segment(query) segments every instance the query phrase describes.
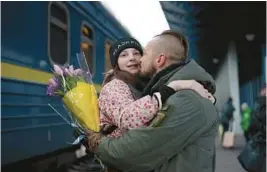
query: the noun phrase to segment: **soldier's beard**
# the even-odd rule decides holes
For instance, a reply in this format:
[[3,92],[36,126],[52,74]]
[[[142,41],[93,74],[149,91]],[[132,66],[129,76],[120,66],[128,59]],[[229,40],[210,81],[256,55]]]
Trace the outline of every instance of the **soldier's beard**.
[[154,66],[150,66],[147,70],[143,71],[141,68],[140,76],[145,78],[149,78],[153,77],[156,73],[157,70],[156,69]]

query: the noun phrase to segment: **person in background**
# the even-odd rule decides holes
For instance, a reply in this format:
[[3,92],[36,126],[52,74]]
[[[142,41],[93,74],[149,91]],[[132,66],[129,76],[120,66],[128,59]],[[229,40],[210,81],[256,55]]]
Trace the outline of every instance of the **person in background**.
[[221,120],[221,124],[223,128],[222,135],[222,140],[221,140],[223,144],[224,133],[229,130],[229,124],[230,122],[233,118],[233,114],[235,110],[234,106],[233,105],[233,100],[230,96],[227,101],[224,105],[222,112]]
[[258,133],[262,133],[263,137],[264,135],[264,140],[266,140],[266,94],[263,94],[259,96],[256,101],[258,105],[256,109],[253,112],[251,116],[251,120],[250,124],[248,128],[248,132],[249,132],[251,137],[255,136]]
[[256,101],[258,105],[256,109],[252,112],[250,124],[247,130],[249,134],[250,138],[245,147],[238,157],[239,162],[240,162],[242,167],[248,172],[266,172],[266,91],[265,93],[261,92],[264,94],[260,94]]
[[249,135],[249,129],[248,131],[251,121],[252,109],[249,107],[247,103],[242,103],[241,108],[241,127],[244,133],[244,136],[246,140],[247,143],[248,141],[250,136]]

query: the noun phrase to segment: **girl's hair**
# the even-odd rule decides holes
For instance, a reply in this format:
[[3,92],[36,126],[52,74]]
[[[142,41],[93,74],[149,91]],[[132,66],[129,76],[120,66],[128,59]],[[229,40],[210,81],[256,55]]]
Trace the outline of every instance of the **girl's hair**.
[[102,87],[109,82],[114,78],[114,70],[112,69],[108,71],[109,72],[104,73],[104,77],[102,85]]
[[102,87],[109,82],[115,78],[119,79],[128,84],[132,84],[135,85],[137,81],[138,76],[132,74],[128,72],[120,70],[117,64],[114,69],[112,69],[104,74],[105,75],[104,78],[102,85]]

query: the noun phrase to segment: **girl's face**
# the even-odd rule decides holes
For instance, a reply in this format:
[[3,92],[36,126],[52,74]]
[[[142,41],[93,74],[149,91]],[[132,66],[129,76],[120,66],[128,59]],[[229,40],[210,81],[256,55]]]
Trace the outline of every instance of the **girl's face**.
[[118,61],[118,65],[120,70],[128,72],[132,74],[138,74],[140,71],[140,63],[141,53],[137,50],[133,48],[128,48],[124,50],[119,54]]

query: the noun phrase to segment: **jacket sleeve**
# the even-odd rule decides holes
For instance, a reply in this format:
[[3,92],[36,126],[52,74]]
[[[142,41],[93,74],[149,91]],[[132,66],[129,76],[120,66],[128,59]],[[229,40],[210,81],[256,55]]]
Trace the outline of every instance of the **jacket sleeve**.
[[148,171],[153,170],[176,155],[191,142],[195,140],[200,135],[203,133],[203,126],[205,126],[205,117],[199,101],[193,94],[196,94],[187,90],[178,92],[171,96],[166,103],[169,107],[165,112],[167,116],[160,127],[154,128],[148,127],[126,131],[124,135],[116,139],[102,138],[101,142],[96,150],[96,154],[107,164],[123,171]]
[[122,129],[128,129],[137,128],[145,125],[152,119],[159,109],[157,99],[154,97],[149,96],[149,95],[135,101],[133,97],[129,87],[123,82],[119,80],[115,79],[107,84],[102,90],[100,94],[99,103],[100,110],[102,115],[106,115],[106,117],[112,121],[115,125]]

